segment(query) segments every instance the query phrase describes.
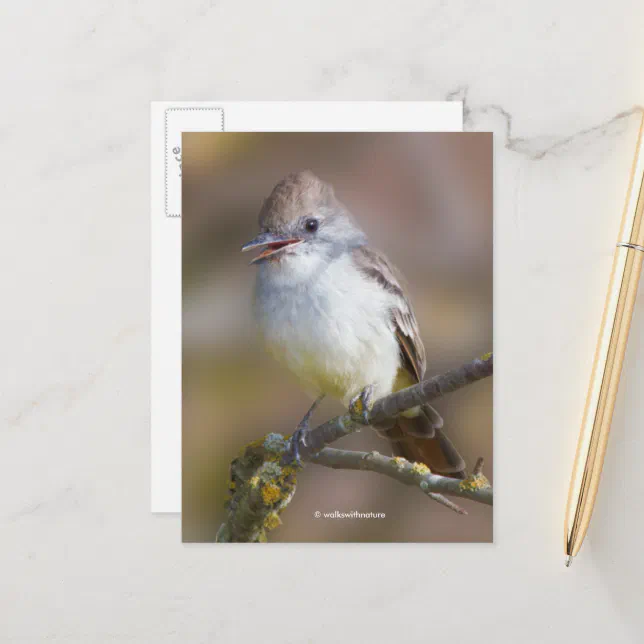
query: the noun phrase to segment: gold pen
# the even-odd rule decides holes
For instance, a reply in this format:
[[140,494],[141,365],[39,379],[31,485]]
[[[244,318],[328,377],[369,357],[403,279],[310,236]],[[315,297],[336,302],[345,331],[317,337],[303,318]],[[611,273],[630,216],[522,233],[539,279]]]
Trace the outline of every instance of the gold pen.
[[613,264],[611,277],[596,350],[571,480],[565,519],[565,544],[566,566],[570,566],[581,546],[589,525],[599,484],[623,361],[644,255],[644,123],[643,119],[638,138],[635,158]]

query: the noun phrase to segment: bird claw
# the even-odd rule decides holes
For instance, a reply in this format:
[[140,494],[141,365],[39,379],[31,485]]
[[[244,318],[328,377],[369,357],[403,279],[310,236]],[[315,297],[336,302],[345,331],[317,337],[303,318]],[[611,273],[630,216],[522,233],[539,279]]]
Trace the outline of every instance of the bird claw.
[[290,446],[283,459],[283,464],[287,464],[294,463],[299,468],[303,467],[303,463],[300,455],[300,445],[307,447],[307,435],[310,430],[310,420],[315,410],[325,396],[320,396],[313,404],[304,417],[298,425],[290,440]]
[[357,422],[364,425],[369,425],[369,414],[373,405],[374,385],[368,385],[358,394],[352,398],[349,404],[349,411],[353,419]]
[[290,447],[287,453],[287,463],[294,463],[299,468],[303,467],[299,449],[300,443],[303,447],[307,445],[306,436],[309,430],[308,420],[300,423],[290,439]]

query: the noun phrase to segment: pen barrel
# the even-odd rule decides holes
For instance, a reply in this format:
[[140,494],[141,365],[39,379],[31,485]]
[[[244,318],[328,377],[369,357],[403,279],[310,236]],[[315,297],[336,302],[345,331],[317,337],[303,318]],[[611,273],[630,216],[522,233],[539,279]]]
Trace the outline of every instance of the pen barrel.
[[571,481],[565,520],[565,551],[567,556],[576,556],[580,548],[589,525],[599,484],[626,347],[644,256],[644,117],[641,122],[634,161],[614,259],[607,297],[598,340]]
[[586,402],[569,493],[565,524],[565,550],[567,555],[576,555],[584,538],[590,521],[599,484],[628,336],[644,255],[642,250],[618,246],[615,253],[608,293],[592,370],[591,380]]

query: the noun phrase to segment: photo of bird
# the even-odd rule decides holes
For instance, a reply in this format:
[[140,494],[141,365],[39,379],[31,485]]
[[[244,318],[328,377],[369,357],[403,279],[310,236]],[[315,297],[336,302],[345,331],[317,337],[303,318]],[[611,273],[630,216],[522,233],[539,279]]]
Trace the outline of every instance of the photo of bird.
[[[413,307],[401,276],[384,253],[370,246],[366,235],[346,207],[336,197],[332,186],[308,170],[290,174],[279,181],[263,204],[259,216],[260,233],[242,247],[242,251],[261,251],[250,263],[257,268],[254,311],[266,346],[272,355],[294,373],[304,388],[318,397],[295,435],[306,441],[309,417],[323,396],[340,399],[348,408],[359,395],[375,400],[424,380],[427,368],[427,359]],[[466,464],[445,432],[441,415],[430,405],[426,403],[400,415],[391,426],[375,427],[379,434],[390,441],[393,452],[411,462],[424,463],[433,472],[456,478],[465,478]]]
[[182,541],[189,543],[270,542],[490,543],[493,539],[494,431],[493,220],[493,136],[478,132],[229,132],[184,132],[182,139],[182,214],[171,226],[181,228]]

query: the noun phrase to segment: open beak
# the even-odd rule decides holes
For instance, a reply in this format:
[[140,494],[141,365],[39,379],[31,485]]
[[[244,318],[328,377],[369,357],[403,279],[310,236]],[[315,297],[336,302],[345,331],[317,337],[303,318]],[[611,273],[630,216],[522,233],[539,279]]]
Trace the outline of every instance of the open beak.
[[301,243],[304,240],[297,238],[291,238],[270,233],[264,232],[259,235],[249,242],[242,246],[241,252],[244,252],[260,248],[265,248],[262,252],[249,263],[252,264],[263,261],[279,253],[285,249]]

